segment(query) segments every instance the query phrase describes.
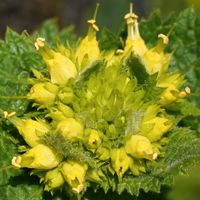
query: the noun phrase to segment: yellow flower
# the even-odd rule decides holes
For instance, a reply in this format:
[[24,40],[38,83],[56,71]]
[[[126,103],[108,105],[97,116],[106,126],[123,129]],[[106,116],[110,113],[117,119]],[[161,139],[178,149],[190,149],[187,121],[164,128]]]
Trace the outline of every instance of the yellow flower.
[[150,141],[146,137],[139,135],[133,135],[126,141],[125,148],[126,153],[134,157],[135,158],[142,159],[142,158],[150,160],[155,160],[157,157],[157,152],[156,154],[153,150],[153,147]]
[[162,95],[161,94],[161,98],[160,102],[165,105],[168,104],[169,104],[175,101],[179,98],[179,88],[183,85],[184,81],[184,77],[180,74],[175,72],[168,75],[167,74],[163,74],[163,76],[160,76],[157,82],[157,87],[163,88],[165,89]]
[[144,65],[148,74],[160,73],[164,71],[168,68],[169,64],[170,64],[171,54],[166,54],[163,52],[159,52],[155,49],[157,48],[155,47],[149,50],[144,54],[142,58],[141,58]]
[[49,57],[43,56],[43,58],[48,68],[49,74],[50,72],[51,82],[60,85],[65,85],[68,81],[69,79],[74,78],[77,76],[77,70],[75,65],[70,59],[58,52],[54,52],[53,50],[52,57]]
[[55,85],[51,83],[47,82],[43,82],[41,83],[36,83],[31,89],[28,95],[27,94],[27,98],[33,100],[37,103],[46,107],[53,105],[56,97],[56,95],[58,91],[58,87]]
[[38,145],[29,150],[21,156],[13,157],[12,161],[12,165],[19,168],[23,167],[30,168],[40,169],[42,170],[51,169],[57,166],[60,162],[60,158],[54,153],[52,149],[51,149],[45,145],[41,144]]
[[45,116],[48,117],[49,117],[53,119],[53,122],[58,123],[60,121],[65,120],[65,119],[74,117],[74,113],[72,109],[70,107],[63,104],[59,102],[58,102],[56,107],[52,107],[48,110],[51,111]]
[[85,137],[87,137],[87,147],[90,149],[97,149],[97,147],[101,144],[102,140],[102,133],[94,129],[86,129],[85,132]]
[[55,189],[63,185],[64,183],[64,176],[63,178],[62,174],[58,168],[56,168],[47,172],[44,179],[45,185],[44,191],[45,190],[46,191],[50,191]]
[[41,143],[40,138],[40,137],[49,132],[49,128],[42,120],[38,120],[26,119],[20,119],[16,117],[13,117],[9,119],[16,127],[26,142],[29,146],[33,147]]
[[144,41],[140,35],[139,30],[138,23],[137,18],[138,20],[138,16],[134,13],[133,12],[132,4],[130,4],[130,13],[126,14],[124,18],[125,18],[127,25],[128,31],[128,35],[126,40],[125,47],[124,51],[125,55],[129,56],[132,51],[136,56],[143,56],[144,54],[148,49]]
[[128,170],[130,163],[131,158],[127,155],[125,150],[123,147],[118,149],[117,148],[115,149],[111,149],[110,153],[111,157],[111,163],[112,167],[115,171],[120,179],[121,177],[122,179],[123,174]]
[[63,135],[66,139],[73,140],[82,138],[83,134],[83,125],[79,122],[73,118],[66,118],[68,119],[62,120],[62,121],[58,123],[57,128],[56,130]]
[[96,20],[94,19],[90,20],[88,20],[88,22],[90,26],[88,32],[88,33],[80,42],[80,43],[77,48],[75,54],[79,68],[79,70],[83,69],[85,67],[89,64],[98,59],[100,55],[100,52],[97,39],[96,38],[96,32],[99,31],[99,30],[96,24]]
[[[158,140],[171,128],[172,124],[172,123],[169,119],[162,117],[156,117],[152,119],[144,122],[142,124],[141,131],[142,135],[143,135],[148,138],[151,142],[154,142]],[[150,130],[145,131],[145,127],[150,127]]]
[[72,189],[73,192],[79,194],[84,188],[85,177],[88,167],[86,164],[81,164],[71,161],[67,162],[64,162],[62,166],[61,171],[64,177],[64,178],[69,185]]
[[68,104],[72,102],[74,97],[73,90],[69,87],[65,87],[61,89],[58,94],[58,98],[63,102],[61,103]]
[[104,161],[109,159],[110,157],[110,153],[108,149],[104,147],[102,147],[100,146],[96,151],[96,153],[98,157],[99,160],[103,160]]

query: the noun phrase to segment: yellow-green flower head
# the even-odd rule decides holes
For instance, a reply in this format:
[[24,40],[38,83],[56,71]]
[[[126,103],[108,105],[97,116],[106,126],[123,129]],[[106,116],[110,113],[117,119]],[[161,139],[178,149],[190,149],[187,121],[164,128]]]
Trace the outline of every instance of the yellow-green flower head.
[[86,147],[89,149],[96,149],[101,145],[102,141],[102,134],[101,132],[94,129],[86,129],[85,132],[85,136],[87,139],[87,143]]
[[63,185],[65,181],[64,182],[64,178],[60,170],[61,169],[56,168],[47,172],[44,179],[45,185],[45,186],[44,190],[46,191],[50,191],[55,189]]
[[74,140],[82,138],[83,134],[83,125],[79,122],[73,118],[68,118],[64,120],[62,120],[62,121],[58,123],[57,128],[56,130],[61,134],[67,139],[72,140]]
[[9,120],[15,125],[19,132],[22,136],[28,145],[32,147],[36,146],[41,143],[40,138],[40,137],[49,132],[49,128],[48,125],[41,120],[24,119],[16,118],[18,117],[13,117]]
[[126,153],[134,157],[135,158],[142,159],[155,160],[157,157],[157,152],[156,154],[153,150],[153,147],[151,143],[148,138],[145,137],[141,135],[133,135],[126,141],[125,148]]
[[122,178],[123,174],[128,170],[130,163],[131,158],[127,155],[125,150],[122,146],[122,148],[111,149],[110,153],[111,157],[111,163],[112,167],[115,171],[117,173],[118,177]]
[[51,83],[47,82],[40,82],[42,83],[37,83],[34,85],[33,86],[27,96],[27,98],[33,100],[37,103],[41,105],[46,107],[51,106],[54,104],[57,92],[58,92],[58,87],[55,85]]
[[73,90],[69,87],[65,87],[63,88],[59,91],[58,96],[59,99],[62,103],[67,104],[71,103],[73,101],[74,95]]
[[51,169],[57,166],[60,162],[60,158],[56,155],[54,151],[47,146],[42,144],[40,144],[36,146],[29,150],[21,156],[13,157],[12,161],[12,165],[19,168],[32,168],[44,170]]
[[[151,142],[153,142],[157,141],[171,128],[172,124],[172,123],[169,119],[162,117],[156,117],[152,119],[147,121],[142,122],[141,131],[142,135],[146,136]],[[149,129],[151,130],[148,130]]]
[[[177,73],[172,73],[168,75],[166,74],[160,77],[159,78],[157,83],[157,87],[164,88],[166,88],[161,96],[161,103],[165,105],[165,104],[169,104],[175,101],[179,98],[179,88],[183,85],[184,81],[184,77],[181,74]],[[185,97],[188,93],[186,91]]]
[[88,167],[86,164],[80,164],[76,162],[70,161],[68,162],[64,162],[62,166],[61,171],[64,177],[64,178],[69,185],[72,189],[73,192],[79,194],[84,188],[85,177]]
[[74,78],[77,76],[77,70],[75,65],[70,59],[58,52],[53,52],[51,58],[43,56],[43,58],[48,68],[49,74],[50,72],[51,82],[60,85],[65,85],[68,81],[69,79]]

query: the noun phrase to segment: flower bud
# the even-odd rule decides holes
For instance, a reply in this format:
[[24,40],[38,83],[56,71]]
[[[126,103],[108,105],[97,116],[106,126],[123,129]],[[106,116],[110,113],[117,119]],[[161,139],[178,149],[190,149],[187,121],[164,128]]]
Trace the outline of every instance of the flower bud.
[[85,164],[81,164],[71,161],[67,162],[64,162],[62,167],[61,169],[62,175],[63,173],[64,178],[69,185],[72,189],[73,192],[78,194],[84,189],[84,185],[86,172],[88,168],[89,167]]
[[157,157],[157,153],[153,152],[153,147],[149,140],[145,137],[140,135],[133,135],[126,141],[125,148],[126,153],[134,157],[135,158],[141,159],[143,158],[151,160],[155,160]]
[[74,113],[72,109],[70,107],[63,104],[59,102],[57,105],[57,107],[52,107],[48,110],[51,111],[45,116],[47,117],[51,117],[54,121],[56,123],[60,121],[65,120],[65,119],[74,117]]
[[121,148],[117,149],[113,149],[110,151],[111,159],[112,168],[114,169],[117,174],[119,178],[122,178],[123,174],[128,170],[130,163],[130,159],[131,159],[126,153],[124,148]]
[[74,78],[75,78],[77,74],[77,70],[75,65],[74,64],[70,59],[58,52],[54,52],[54,50],[51,57],[45,56],[43,56],[45,62],[48,68],[49,74],[50,72],[51,82],[60,85],[65,85],[68,81],[69,79]]
[[74,97],[73,90],[69,87],[64,87],[64,88],[60,90],[58,94],[58,98],[63,102],[61,103],[68,104],[72,102]]
[[57,131],[62,134],[65,138],[71,140],[78,139],[82,138],[83,134],[83,125],[79,122],[73,118],[68,118],[64,120],[62,120],[62,121],[58,123],[57,127]]
[[12,165],[19,168],[23,167],[30,168],[40,169],[42,170],[51,169],[55,167],[60,163],[60,159],[58,157],[53,151],[53,150],[46,146],[47,145],[40,144],[38,145],[27,151],[27,152],[20,156],[14,157],[12,160]]
[[108,149],[103,147],[99,147],[96,152],[96,154],[99,160],[103,160],[104,161],[109,159],[110,157],[110,153]]
[[102,171],[101,169],[89,169],[87,172],[87,177],[86,175],[87,179],[89,179],[91,181],[98,183],[102,183],[102,179],[106,177],[105,176]]
[[51,106],[53,105],[56,97],[56,95],[58,91],[58,87],[55,85],[51,83],[47,82],[43,83],[36,83],[31,89],[31,90],[27,96],[27,98],[33,100],[37,103],[46,107]]
[[39,144],[40,142],[40,137],[49,132],[49,128],[42,120],[38,121],[30,119],[21,119],[16,117],[12,117],[11,119],[10,117],[10,121],[15,125],[19,132],[22,136],[26,142],[29,146],[33,147]]
[[63,178],[62,174],[58,168],[56,168],[47,172],[44,179],[45,185],[44,191],[45,190],[46,191],[50,191],[55,189],[63,185],[64,183],[64,176]]
[[[156,117],[152,119],[142,123],[142,125],[141,129],[142,135],[146,136],[151,142],[154,142],[160,139],[163,135],[165,133],[169,130],[172,125],[172,122],[170,121],[166,118],[158,117]],[[143,126],[144,128],[144,130],[146,126],[150,126],[148,125],[152,125],[152,129],[151,127],[150,131],[143,131]]]
[[87,138],[87,147],[90,149],[97,149],[100,144],[102,143],[102,133],[94,129],[86,129],[85,131],[85,135]]

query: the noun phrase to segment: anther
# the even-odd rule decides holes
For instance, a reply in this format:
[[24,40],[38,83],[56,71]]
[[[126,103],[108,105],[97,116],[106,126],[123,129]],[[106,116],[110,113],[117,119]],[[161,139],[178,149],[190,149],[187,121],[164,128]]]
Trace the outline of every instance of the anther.
[[13,157],[11,163],[14,167],[19,168],[21,168],[21,164],[20,166],[21,161],[21,157],[19,156],[15,157]]
[[188,87],[186,87],[185,90],[186,93],[189,94],[191,93],[191,89]]
[[42,47],[46,46],[45,45],[45,38],[40,37],[38,38],[37,38],[35,43],[34,44],[37,51]]
[[169,39],[168,36],[167,36],[163,34],[159,34],[158,37],[159,38],[161,38],[162,39],[164,44],[168,44],[169,43]]

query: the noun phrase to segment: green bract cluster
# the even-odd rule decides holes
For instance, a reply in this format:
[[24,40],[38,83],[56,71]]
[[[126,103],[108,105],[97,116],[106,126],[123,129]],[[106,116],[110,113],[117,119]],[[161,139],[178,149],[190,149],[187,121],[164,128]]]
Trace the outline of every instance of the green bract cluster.
[[88,20],[89,28],[88,33],[79,43],[75,50],[69,46],[59,45],[56,50],[49,47],[45,43],[45,39],[40,37],[35,40],[35,48],[42,57],[47,69],[43,71],[32,69],[34,77],[29,80],[32,86],[26,98],[33,102],[33,107],[37,108],[38,112],[37,117],[18,117],[13,113],[4,112],[4,116],[17,128],[27,145],[19,147],[20,151],[25,153],[13,157],[12,165],[17,168],[28,168],[32,169],[31,173],[39,176],[45,190],[53,193],[57,189],[65,188],[69,195],[80,198],[88,186],[97,187],[102,187],[106,190],[113,188],[112,181],[126,188],[127,183],[123,185],[124,181],[142,177],[151,173],[158,174],[155,169],[161,170],[164,166],[159,166],[159,160],[166,157],[166,144],[172,152],[174,147],[171,143],[173,137],[178,138],[176,131],[170,134],[170,140],[168,135],[182,118],[177,106],[185,102],[185,97],[190,95],[190,88],[186,86],[183,90],[184,77],[177,72],[168,72],[171,58],[173,53],[164,53],[169,40],[168,36],[161,33],[158,36],[158,42],[154,47],[149,49],[140,35],[137,18],[130,8],[130,12],[125,17],[127,28],[127,36],[122,49],[101,51],[95,34],[99,29],[94,19]]

